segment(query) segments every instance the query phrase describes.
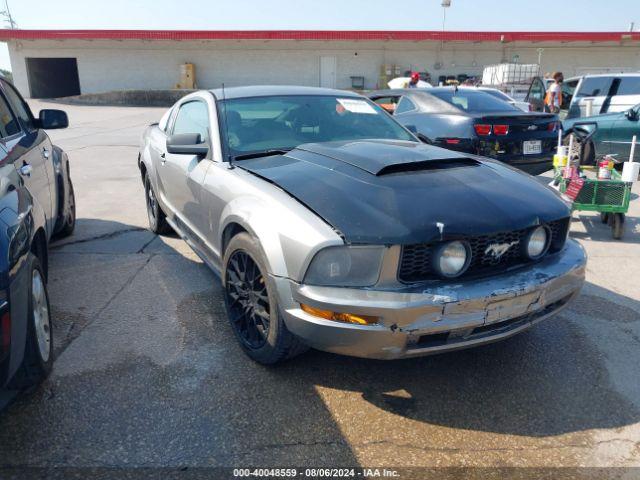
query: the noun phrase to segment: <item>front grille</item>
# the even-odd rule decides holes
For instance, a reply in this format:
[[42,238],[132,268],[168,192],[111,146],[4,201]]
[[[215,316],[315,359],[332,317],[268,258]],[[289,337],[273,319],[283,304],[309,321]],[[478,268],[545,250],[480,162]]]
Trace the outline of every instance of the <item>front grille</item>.
[[[532,228],[520,230],[466,238],[471,248],[471,259],[469,268],[460,278],[494,274],[505,269],[532,262],[521,255],[521,243]],[[407,283],[438,279],[438,274],[433,270],[431,262],[433,249],[440,243],[409,245],[403,246],[398,275],[400,281]],[[549,253],[557,252],[563,247],[569,225],[569,217],[546,224],[551,234]],[[513,244],[505,253],[497,258],[486,250],[493,244],[506,244]]]

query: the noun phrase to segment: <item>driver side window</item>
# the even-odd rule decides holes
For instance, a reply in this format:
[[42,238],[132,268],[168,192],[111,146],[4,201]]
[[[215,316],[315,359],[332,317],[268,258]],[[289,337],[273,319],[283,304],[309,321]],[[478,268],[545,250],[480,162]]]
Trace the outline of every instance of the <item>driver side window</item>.
[[201,101],[191,101],[181,105],[174,121],[172,134],[197,133],[201,135],[202,143],[209,142],[209,118],[207,104]]

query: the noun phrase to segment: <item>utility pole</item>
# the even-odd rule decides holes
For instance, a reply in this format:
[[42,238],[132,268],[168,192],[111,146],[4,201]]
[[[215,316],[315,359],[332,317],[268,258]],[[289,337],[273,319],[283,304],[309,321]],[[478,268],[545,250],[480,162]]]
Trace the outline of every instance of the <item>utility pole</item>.
[[18,28],[16,23],[13,19],[8,5],[8,0],[5,0],[5,10],[1,12],[0,11],[0,15],[4,16],[5,17],[5,21],[8,25],[10,29],[14,29]]

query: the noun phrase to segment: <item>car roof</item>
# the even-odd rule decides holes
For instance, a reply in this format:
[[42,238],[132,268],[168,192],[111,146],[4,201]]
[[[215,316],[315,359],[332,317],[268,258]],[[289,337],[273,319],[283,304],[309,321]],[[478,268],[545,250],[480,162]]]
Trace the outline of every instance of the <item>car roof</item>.
[[455,87],[453,86],[445,86],[441,87],[415,88],[392,89],[378,90],[370,92],[366,95],[371,96],[376,96],[381,97],[386,96],[410,94],[429,94],[434,92],[453,91],[457,88],[459,90],[473,91],[498,90],[490,87],[462,86]]
[[588,74],[570,77],[565,79],[565,82],[573,80],[578,80],[582,78],[606,77],[640,77],[640,72],[627,72],[625,73],[610,73],[592,74]]
[[217,99],[229,99],[246,98],[268,96],[301,95],[334,96],[349,97],[360,97],[361,95],[357,93],[349,91],[316,87],[296,86],[275,86],[271,85],[259,86],[253,86],[231,87],[223,89],[222,88],[209,90]]
[[435,87],[426,87],[424,88],[407,88],[387,89],[377,90],[367,93],[367,96],[384,96],[403,95],[409,93],[427,93]]

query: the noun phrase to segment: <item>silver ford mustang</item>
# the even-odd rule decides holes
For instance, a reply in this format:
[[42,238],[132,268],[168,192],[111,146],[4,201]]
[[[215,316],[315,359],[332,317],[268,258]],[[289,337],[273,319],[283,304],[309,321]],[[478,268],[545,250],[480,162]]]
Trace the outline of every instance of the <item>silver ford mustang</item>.
[[256,361],[270,365],[300,353],[309,346],[326,351],[371,358],[396,359],[461,349],[510,337],[555,314],[577,295],[584,281],[586,257],[582,248],[568,237],[570,210],[559,196],[527,175],[493,160],[421,144],[414,135],[368,99],[352,92],[302,87],[247,87],[191,93],[178,102],[143,134],[138,162],[144,184],[150,229],[160,234],[173,228],[222,279],[228,318],[243,351]]

